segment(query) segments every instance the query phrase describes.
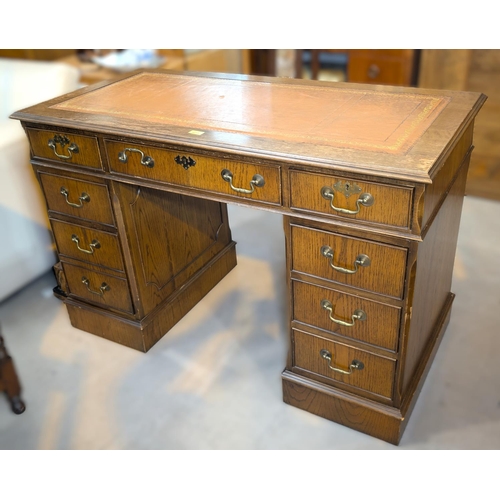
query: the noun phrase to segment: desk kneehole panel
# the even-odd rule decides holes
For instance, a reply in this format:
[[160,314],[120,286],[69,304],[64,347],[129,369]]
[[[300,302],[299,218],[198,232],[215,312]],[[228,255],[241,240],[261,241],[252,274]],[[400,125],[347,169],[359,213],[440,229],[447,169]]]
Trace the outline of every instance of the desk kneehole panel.
[[355,238],[320,230],[312,229],[292,224],[291,228],[292,248],[292,269],[296,271],[334,282],[401,299],[403,294],[406,268],[407,249]]
[[292,330],[293,340],[293,367],[321,376],[327,383],[333,381],[360,389],[387,398],[392,398],[392,392],[395,369],[395,361],[337,342],[297,330]]
[[51,130],[32,129],[28,127],[27,132],[31,147],[34,156],[39,158],[60,161],[68,164],[102,170],[103,169],[99,150],[97,138],[92,136],[88,136]]
[[180,186],[201,189],[227,195],[254,200],[277,205],[281,204],[280,168],[275,166],[244,163],[227,159],[219,159],[192,153],[174,151],[138,144],[110,141],[106,141],[106,150],[111,171],[136,177],[158,181]]
[[40,181],[46,198],[49,211],[74,217],[81,219],[94,221],[113,226],[114,220],[108,188],[105,184],[51,174],[39,170]]
[[401,228],[409,228],[411,219],[412,194],[413,188],[399,187],[367,182],[340,177],[314,174],[290,170],[290,207],[295,210],[302,210],[339,218],[355,220],[361,220]]
[[311,326],[317,328],[395,352],[397,351],[399,328],[400,324],[401,308],[319,286],[294,280],[292,285],[293,291],[293,319]]
[[118,237],[114,234],[52,219],[50,220],[59,255],[63,259],[67,257],[112,269],[123,271],[124,269]]
[[127,279],[118,278],[105,273],[90,270],[84,267],[63,263],[64,272],[70,294],[86,301],[94,303],[106,308],[109,308],[128,313],[133,314],[133,308],[128,286]]

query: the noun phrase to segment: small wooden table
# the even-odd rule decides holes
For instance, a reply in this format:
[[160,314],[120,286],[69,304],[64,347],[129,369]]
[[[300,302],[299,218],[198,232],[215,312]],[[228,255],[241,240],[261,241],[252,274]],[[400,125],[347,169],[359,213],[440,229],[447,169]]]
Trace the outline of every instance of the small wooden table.
[[286,245],[289,316],[289,355],[283,375],[283,398],[287,403],[390,442],[398,443],[448,322],[454,296],[450,290],[463,195],[472,144],[474,119],[486,98],[482,94],[256,77],[145,71],[109,83],[103,82],[15,113],[13,117],[22,121],[31,145],[32,163],[44,193],[60,261],[55,267],[59,285],[55,292],[66,304],[73,326],[141,351],[147,351],[236,265],[235,247],[228,222],[226,203],[235,203],[283,214]]

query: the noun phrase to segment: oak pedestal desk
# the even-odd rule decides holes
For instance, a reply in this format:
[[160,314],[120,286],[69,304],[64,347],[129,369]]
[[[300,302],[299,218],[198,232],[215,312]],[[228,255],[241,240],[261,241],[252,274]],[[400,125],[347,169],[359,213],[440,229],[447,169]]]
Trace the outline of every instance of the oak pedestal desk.
[[474,118],[486,98],[483,94],[215,74],[191,74],[149,70],[92,86],[12,114],[21,121],[31,144],[32,163],[44,194],[58,254],[55,295],[65,302],[73,326],[145,353],[237,264],[225,203],[236,203],[283,214],[286,246],[290,342],[288,360],[282,375],[284,402],[397,445],[449,320],[454,295],[450,291],[463,196],[472,144]]

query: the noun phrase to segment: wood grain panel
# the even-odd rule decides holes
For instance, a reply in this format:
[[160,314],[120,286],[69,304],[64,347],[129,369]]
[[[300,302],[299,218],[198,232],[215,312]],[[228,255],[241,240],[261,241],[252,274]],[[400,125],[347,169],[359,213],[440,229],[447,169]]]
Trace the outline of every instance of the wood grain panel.
[[[368,352],[335,342],[297,330],[293,330],[294,360],[294,366],[323,376],[329,379],[362,389],[388,398],[392,398],[392,393],[395,365],[394,361],[374,355]],[[327,349],[331,354],[332,360],[331,365],[347,371],[353,360],[361,361],[364,365],[363,370],[353,370],[352,374],[347,375],[336,372],[329,367],[329,362],[320,355],[321,349]]]
[[[396,352],[399,329],[401,309],[352,295],[297,281],[293,281],[293,319],[341,335],[391,350]],[[328,300],[333,306],[333,317],[345,322],[352,323],[352,316],[355,310],[362,310],[367,315],[365,320],[356,320],[353,327],[335,324],[330,318],[330,313],[321,306],[322,300]]]
[[445,201],[425,236],[424,241],[418,245],[416,277],[411,308],[411,320],[405,357],[406,361],[404,372],[403,393],[408,387],[427,345],[436,324],[449,297],[451,286],[462,204],[468,166],[468,161],[462,168]]
[[143,352],[146,352],[157,342],[205,296],[236,264],[236,256],[234,242],[212,260],[209,265],[190,279],[149,316],[143,320],[132,320],[102,308],[68,298],[65,301],[72,325],[77,328]]
[[231,240],[227,219],[227,212],[224,204],[151,189],[118,183],[113,183],[122,211],[126,230],[144,315],[150,311],[186,282],[189,278],[229,244]]
[[[91,220],[103,223],[109,225],[114,225],[114,219],[107,185],[102,183],[93,182],[89,180],[72,178],[68,177],[50,174],[39,170],[39,177],[46,199],[49,211],[61,214],[65,214],[85,220]],[[67,196],[60,192],[63,188],[67,191]],[[75,207],[69,204],[82,205],[79,207]],[[82,201],[83,198],[89,201]]]
[[[119,270],[124,270],[121,254],[120,246],[116,235],[102,231],[60,221],[52,219],[50,220],[59,254],[63,258],[68,257],[93,264]],[[99,248],[90,246],[95,241],[99,242]],[[79,239],[78,243],[72,240],[73,234]],[[93,252],[88,254],[77,247],[90,252],[93,247]]]
[[[290,172],[290,208],[325,214],[332,217],[344,219],[361,220],[399,227],[408,227],[411,219],[412,189],[365,182],[357,179],[319,175],[315,175],[308,172],[291,171]],[[334,210],[331,206],[331,200],[325,198],[320,194],[323,187],[333,188],[337,182],[348,183],[351,190],[359,188],[360,192],[356,194],[346,194],[334,190],[333,206],[353,211],[357,210],[356,202],[361,194],[368,193],[372,195],[374,199],[373,205],[368,207],[361,205],[357,215],[344,214]]]
[[[147,179],[152,179],[186,187],[192,187],[209,191],[275,204],[281,204],[281,193],[280,168],[266,165],[247,164],[226,159],[212,158],[199,154],[189,153],[181,151],[172,151],[139,144],[106,141],[106,146],[110,167],[113,172],[121,173]],[[228,182],[224,181],[221,174],[227,168],[233,175],[233,187],[251,190],[252,186],[250,182],[255,175],[261,175],[266,183],[261,187],[255,187],[253,193],[249,194],[236,192]],[[127,148],[140,149],[144,154],[154,159],[154,166],[150,168],[141,164],[141,154],[136,152],[127,152],[127,163],[121,163],[118,155]],[[187,168],[176,162],[176,157],[190,159],[196,163]]]
[[437,173],[432,184],[425,187],[424,202],[424,207],[422,223],[422,230],[431,219],[436,209],[439,209],[440,203],[442,203],[445,195],[448,189],[452,183],[467,155],[470,155],[473,138],[473,124],[471,124],[451,153],[442,167]]
[[[77,134],[47,130],[32,129],[28,128],[27,133],[30,141],[32,152],[35,157],[43,158],[66,163],[76,166],[83,166],[92,168],[102,170],[102,165],[97,140],[96,138]],[[61,135],[65,137],[72,143],[78,145],[78,152],[70,153],[72,158],[59,158],[48,144],[49,140],[53,139],[57,135]],[[66,146],[63,148],[58,144],[55,151],[60,155],[65,156],[70,156]]]
[[[381,294],[401,298],[403,291],[407,253],[406,249],[376,243],[366,240],[353,238],[333,233],[292,225],[291,231],[292,237],[292,262],[293,270],[322,278],[330,281],[368,290]],[[333,262],[335,266],[339,266],[346,269],[353,270],[357,256],[363,254],[368,256],[372,262],[366,267],[358,267],[358,271],[354,274],[345,274],[332,268],[329,260],[321,252],[322,246],[329,246],[334,252]]]
[[[92,271],[83,267],[63,263],[64,271],[68,285],[70,294],[90,302],[98,304],[103,307],[114,309],[131,314],[134,313],[129,291],[127,280],[114,277],[108,274]],[[83,281],[84,279],[88,280],[88,286]],[[101,287],[106,288],[101,291]]]
[[286,370],[282,375],[283,383],[283,399],[285,403],[356,430],[396,445],[399,443],[404,426],[406,422],[397,410],[378,404],[374,404],[364,398],[356,397],[335,388],[329,388],[321,384],[300,377]]

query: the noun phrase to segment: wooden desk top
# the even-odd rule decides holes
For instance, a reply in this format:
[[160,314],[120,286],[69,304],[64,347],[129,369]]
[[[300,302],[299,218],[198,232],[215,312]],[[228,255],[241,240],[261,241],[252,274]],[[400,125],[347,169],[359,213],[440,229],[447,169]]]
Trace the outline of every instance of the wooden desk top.
[[482,94],[301,80],[216,74],[191,74],[166,71],[144,71],[109,82],[103,82],[16,113],[12,117],[31,122],[36,122],[191,146],[233,153],[238,153],[291,163],[367,173],[429,183],[459,135],[472,121],[486,99]]

